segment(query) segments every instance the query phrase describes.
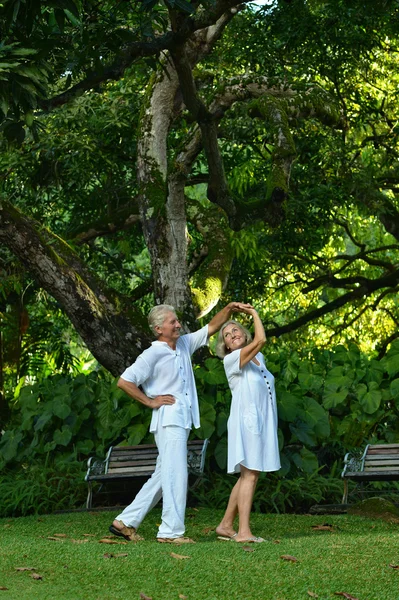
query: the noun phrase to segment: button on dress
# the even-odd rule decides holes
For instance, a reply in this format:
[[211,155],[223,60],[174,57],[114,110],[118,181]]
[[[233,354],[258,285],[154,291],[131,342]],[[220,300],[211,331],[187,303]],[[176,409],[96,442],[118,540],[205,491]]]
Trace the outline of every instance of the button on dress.
[[241,349],[237,349],[224,357],[224,365],[228,381],[232,394],[232,400],[228,426],[228,473],[240,472],[240,464],[252,470],[267,472],[280,470],[280,462],[277,433],[278,425],[274,377],[266,367],[263,355],[259,352],[255,357],[259,363],[259,367],[252,360],[240,369],[240,357]]

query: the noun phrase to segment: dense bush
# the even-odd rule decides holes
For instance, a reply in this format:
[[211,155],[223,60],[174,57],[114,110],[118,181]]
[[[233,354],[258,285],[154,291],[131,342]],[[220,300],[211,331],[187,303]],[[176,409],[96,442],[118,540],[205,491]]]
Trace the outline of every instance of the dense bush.
[[59,510],[66,510],[76,506],[82,505],[87,493],[87,486],[84,480],[81,463],[75,461],[67,463],[60,463],[56,466],[49,467],[41,463],[23,466],[18,470],[11,470],[5,469],[0,475],[0,517],[8,517],[24,516],[34,513],[49,513]]
[[[261,478],[255,499],[255,507],[259,510],[291,511],[307,509],[311,503],[335,501],[340,497],[342,486],[338,478],[344,454],[369,442],[399,442],[399,342],[395,342],[385,357],[379,361],[367,357],[353,344],[323,351],[315,350],[305,357],[281,353],[267,356],[268,367],[276,377],[282,469],[278,473]],[[94,372],[76,377],[57,375],[22,389],[14,404],[11,419],[0,440],[0,469],[8,469],[0,483],[0,496],[4,496],[3,485],[9,485],[7,472],[24,473],[32,472],[26,465],[45,464],[60,476],[69,472],[66,466],[74,461],[82,461],[92,454],[104,457],[107,446],[118,443],[133,444],[151,441],[148,431],[150,411],[127,397],[106,373]],[[201,428],[193,432],[193,436],[210,438],[207,463],[208,476],[197,494],[199,501],[218,506],[224,505],[231,489],[231,478],[224,477],[227,451],[227,421],[229,412],[230,394],[221,362],[215,358],[208,358],[203,365],[195,368],[201,411]],[[26,501],[24,511],[30,510]]]

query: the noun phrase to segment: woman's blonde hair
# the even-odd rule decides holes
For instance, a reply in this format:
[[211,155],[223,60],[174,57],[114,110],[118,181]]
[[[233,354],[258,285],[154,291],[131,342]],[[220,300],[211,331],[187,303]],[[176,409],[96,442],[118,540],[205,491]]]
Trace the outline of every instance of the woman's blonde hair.
[[245,336],[246,341],[245,346],[252,341],[252,337],[249,331],[243,326],[235,320],[230,320],[223,324],[219,332],[215,350],[218,357],[222,359],[227,355],[230,351],[226,346],[223,333],[225,328],[229,325],[233,324],[239,327],[239,328]]

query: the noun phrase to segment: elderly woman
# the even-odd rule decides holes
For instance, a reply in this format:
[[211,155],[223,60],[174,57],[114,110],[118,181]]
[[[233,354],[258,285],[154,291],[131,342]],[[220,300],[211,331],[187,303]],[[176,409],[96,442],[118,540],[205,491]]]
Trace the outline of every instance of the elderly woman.
[[[235,321],[227,321],[220,330],[216,350],[219,357],[224,359],[224,365],[232,395],[232,402],[228,425],[228,473],[240,472],[240,476],[232,491],[224,517],[216,529],[218,539],[241,542],[263,542],[264,538],[253,536],[250,526],[250,514],[255,491],[260,471],[269,472],[279,470],[280,466],[277,432],[278,423],[273,375],[267,370],[263,356],[260,352],[266,341],[263,325],[255,309],[251,307],[242,311],[252,316],[254,324],[254,339],[244,327]],[[233,524],[238,513],[239,519],[238,533],[234,529]]]

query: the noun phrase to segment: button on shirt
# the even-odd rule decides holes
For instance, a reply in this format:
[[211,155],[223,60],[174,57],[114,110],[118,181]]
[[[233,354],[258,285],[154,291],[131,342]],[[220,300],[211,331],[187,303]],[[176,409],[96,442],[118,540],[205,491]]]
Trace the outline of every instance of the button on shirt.
[[191,355],[199,348],[207,344],[208,338],[208,325],[195,332],[181,336],[177,341],[175,351],[166,342],[154,341],[151,346],[140,355],[135,362],[122,373],[121,378],[142,387],[145,393],[150,399],[159,395],[172,394],[175,399],[175,404],[162,406],[158,409],[154,409],[150,426],[150,432],[155,432],[158,424],[163,426],[176,425],[187,429],[192,427],[198,428],[200,424],[198,400],[191,360]]

